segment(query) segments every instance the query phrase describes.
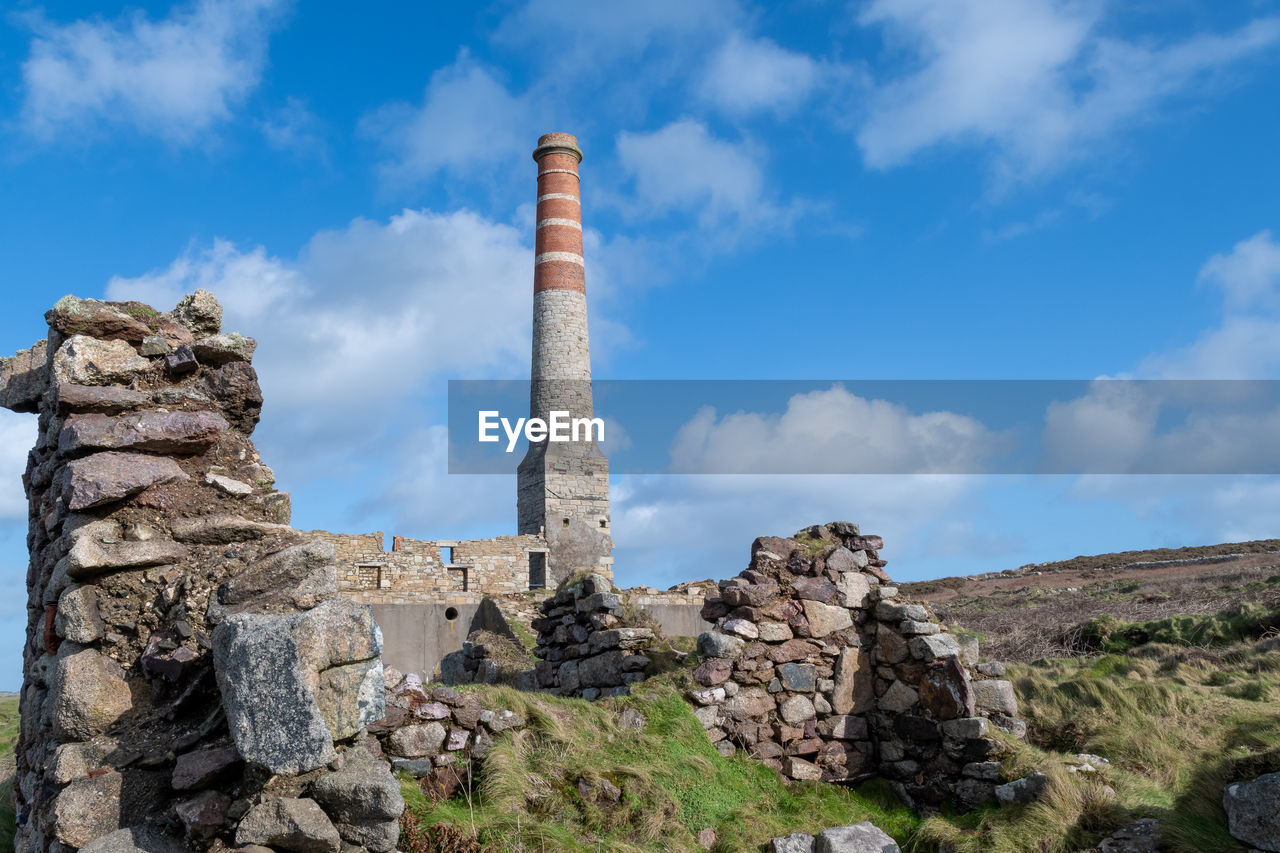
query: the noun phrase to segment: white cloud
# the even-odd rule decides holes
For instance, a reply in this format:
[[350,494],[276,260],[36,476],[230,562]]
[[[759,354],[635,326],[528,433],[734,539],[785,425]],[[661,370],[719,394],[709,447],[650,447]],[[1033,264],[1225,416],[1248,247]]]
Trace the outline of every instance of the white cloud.
[[256,337],[261,343],[254,359],[267,403],[259,436],[271,460],[299,479],[315,473],[317,458],[354,468],[360,454],[385,452],[386,435],[432,414],[421,410],[435,379],[493,373],[518,376],[528,367],[531,255],[518,230],[465,211],[447,214],[407,210],[384,223],[358,219],[343,229],[318,233],[292,260],[270,255],[263,249],[241,250],[223,240],[202,251],[190,251],[165,268],[134,278],[114,277],[106,288],[110,299],[138,299],[163,308],[199,286],[213,291],[224,305],[224,328]]
[[322,137],[318,118],[312,113],[303,99],[290,96],[284,106],[271,112],[259,125],[268,144],[279,150],[292,151],[299,154],[310,154],[321,156],[325,155],[325,144]]
[[22,117],[26,129],[37,138],[49,139],[64,131],[100,123],[123,123],[176,142],[193,142],[214,125],[231,117],[232,110],[258,85],[265,62],[267,36],[285,0],[200,0],[192,5],[175,8],[167,18],[154,21],[139,11],[114,20],[93,19],[57,24],[35,15],[27,19],[35,34],[23,69],[24,97]]
[[543,56],[547,65],[556,67],[561,77],[577,77],[594,73],[601,64],[629,61],[640,55],[701,40],[724,31],[743,18],[743,13],[737,0],[650,0],[640,3],[600,3],[593,0],[529,0],[501,22],[494,36],[500,43],[521,46],[551,45],[555,50]]
[[438,172],[484,173],[489,165],[500,163],[532,169],[527,159],[539,134],[539,113],[530,97],[512,95],[490,70],[478,64],[464,51],[454,63],[435,72],[427,85],[421,105],[389,104],[362,119],[361,132],[378,140],[388,156],[385,167],[392,175],[414,179],[430,178]]
[[901,405],[857,396],[838,384],[828,389],[791,396],[784,412],[777,415],[742,411],[718,417],[712,408],[704,408],[679,429],[671,447],[671,467],[673,471],[723,474],[744,473],[891,473],[980,472],[984,461],[998,444],[998,438],[973,418],[948,412],[912,413]]
[[[889,572],[906,580],[894,563],[915,564],[911,577],[923,577],[922,563],[933,556],[938,524],[962,521],[968,498],[986,481],[978,477],[959,476],[765,475],[667,475],[623,478],[614,482],[612,497],[612,527],[620,557],[614,568],[622,585],[644,584],[663,587],[686,580],[731,577],[747,566],[750,542],[760,535],[788,535],[810,524],[846,519],[861,523],[864,532],[885,536]],[[998,560],[999,552],[986,555]]]
[[684,119],[649,133],[620,133],[617,148],[623,171],[633,179],[637,203],[645,210],[660,214],[675,211],[696,212],[702,225],[714,225],[728,220],[759,221],[779,214],[765,197],[764,176],[758,156],[742,143],[735,143],[713,136],[702,122]]
[[1270,230],[1265,230],[1236,244],[1230,253],[1213,255],[1201,269],[1200,280],[1220,287],[1224,293],[1228,312],[1256,307],[1274,312],[1280,309],[1280,243],[1273,238]]
[[925,149],[943,143],[978,144],[994,148],[1003,178],[1018,178],[1053,170],[1123,126],[1148,118],[1161,101],[1188,90],[1214,72],[1243,61],[1280,42],[1280,19],[1260,19],[1226,35],[1196,35],[1180,43],[1157,46],[1127,42],[1101,34],[1102,4],[1064,0],[875,0],[860,17],[864,25],[882,27],[887,45],[905,51],[911,70],[883,84],[872,97],[858,140],[868,164],[879,169],[899,165]]
[[1276,467],[1275,435],[1280,434],[1280,413],[1269,385],[1240,385],[1236,383],[1102,381],[1093,382],[1086,394],[1071,401],[1051,404],[1046,412],[1043,442],[1047,470],[1093,473],[1189,473],[1254,472]]
[[801,107],[822,80],[824,70],[821,64],[806,54],[790,51],[765,38],[748,38],[735,31],[711,56],[704,76],[699,86],[699,94],[704,100],[730,114],[740,116],[759,111],[771,111],[778,114],[788,114]]
[[21,476],[25,473],[29,450],[34,446],[37,435],[36,417],[30,415],[16,414],[0,409],[0,521],[27,519],[27,504]]
[[1213,255],[1200,271],[1200,282],[1221,288],[1224,299],[1224,314],[1219,325],[1205,331],[1194,343],[1169,353],[1154,354],[1142,363],[1139,373],[1169,378],[1251,379],[1280,378],[1280,244],[1265,230],[1236,244],[1229,253]]

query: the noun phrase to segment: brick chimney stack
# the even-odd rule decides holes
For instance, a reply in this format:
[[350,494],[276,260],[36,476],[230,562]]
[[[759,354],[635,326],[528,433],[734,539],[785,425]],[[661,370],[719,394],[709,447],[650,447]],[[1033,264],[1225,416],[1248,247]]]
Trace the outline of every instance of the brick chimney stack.
[[[574,135],[551,132],[540,137],[532,156],[537,164],[537,207],[535,244],[530,416],[547,420],[551,411],[569,411],[573,417],[591,418],[593,414],[581,213],[579,166],[583,156]],[[518,470],[519,533],[542,533],[548,541],[544,581],[550,586],[581,568],[610,573],[612,539],[609,526],[608,462],[594,442],[563,444],[545,442],[533,444]],[[531,578],[537,579],[539,569],[531,564]]]

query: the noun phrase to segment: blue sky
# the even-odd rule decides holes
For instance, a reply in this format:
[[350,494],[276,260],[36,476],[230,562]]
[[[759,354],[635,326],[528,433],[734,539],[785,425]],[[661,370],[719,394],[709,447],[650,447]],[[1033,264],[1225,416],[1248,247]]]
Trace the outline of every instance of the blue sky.
[[[11,353],[45,334],[41,314],[61,295],[150,299],[164,309],[191,288],[210,287],[227,306],[228,327],[259,338],[258,365],[268,402],[255,440],[295,502],[295,525],[429,537],[491,536],[514,528],[514,481],[444,474],[445,381],[528,375],[535,137],[552,129],[580,137],[595,375],[615,379],[901,379],[1280,378],[1280,3],[891,0],[762,4],[723,0],[630,3],[362,4],[206,0],[192,4],[8,4],[0,20],[0,289],[0,349]],[[658,585],[737,573],[753,536],[846,517],[886,536],[890,572],[903,579],[988,570],[1106,550],[1277,536],[1280,480],[1265,477],[753,476],[617,478],[613,513],[620,581]],[[16,683],[23,611],[25,507],[17,480],[35,428],[30,417],[0,416],[1,688]]]

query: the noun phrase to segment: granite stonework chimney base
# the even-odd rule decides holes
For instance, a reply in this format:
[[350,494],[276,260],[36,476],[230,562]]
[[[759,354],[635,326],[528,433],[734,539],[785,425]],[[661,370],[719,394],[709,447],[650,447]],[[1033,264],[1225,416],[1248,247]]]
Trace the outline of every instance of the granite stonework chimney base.
[[992,733],[996,729],[1021,737],[1025,731],[1010,682],[988,676],[1003,674],[1001,664],[978,664],[976,645],[962,642],[937,621],[926,605],[901,600],[883,570],[879,536],[863,536],[853,523],[837,522],[801,530],[794,538],[762,537],[753,542],[750,567],[708,594],[702,615],[717,626],[697,639],[700,659],[688,696],[711,739],[726,756],[740,749],[791,779],[854,782],[875,776],[887,777],[910,804],[929,809],[949,800],[969,808],[994,799],[1004,747]]
[[[533,155],[538,168],[537,181],[530,417],[547,420],[552,411],[568,412],[571,418],[592,418],[593,412],[579,172],[582,155],[576,138],[566,133],[552,133],[541,136]],[[594,571],[611,578],[612,549],[609,503],[608,461],[595,442],[533,442],[518,469],[518,532],[544,536],[548,544],[544,583],[551,588],[578,570]]]
[[39,415],[39,434],[23,478],[29,501],[28,623],[15,786],[17,851],[146,851],[228,849],[254,844],[286,850],[391,852],[398,841],[399,786],[365,728],[385,715],[381,633],[368,606],[337,599],[337,568],[332,545],[291,528],[289,496],[273,488],[274,473],[260,461],[250,438],[263,400],[251,362],[255,341],[221,331],[221,308],[210,293],[198,290],[165,315],[141,304],[63,298],[47,315],[48,339],[0,364],[0,405]]

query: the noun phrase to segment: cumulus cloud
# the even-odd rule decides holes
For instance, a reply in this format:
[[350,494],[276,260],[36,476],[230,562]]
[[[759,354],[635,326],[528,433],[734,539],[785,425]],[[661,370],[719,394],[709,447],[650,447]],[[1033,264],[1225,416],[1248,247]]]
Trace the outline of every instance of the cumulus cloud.
[[265,62],[268,33],[280,17],[287,0],[200,0],[191,5],[176,7],[168,17],[155,21],[139,11],[112,20],[88,19],[59,24],[38,15],[25,18],[34,33],[28,57],[22,67],[24,93],[22,115],[25,128],[36,137],[49,140],[62,132],[100,123],[134,125],[138,130],[181,143],[196,141],[211,127],[230,118],[233,110],[258,85]]
[[[865,531],[885,536],[891,573],[896,562],[915,566],[912,577],[936,576],[925,567],[937,551],[934,539],[950,530],[945,525],[964,520],[967,500],[984,484],[983,478],[962,476],[751,475],[624,477],[613,484],[612,525],[619,556],[614,568],[621,584],[664,586],[693,579],[730,577],[747,566],[750,542],[759,535],[790,535],[797,529],[815,523],[844,519],[859,521]],[[986,555],[998,559],[999,549]]]
[[526,158],[532,150],[532,143],[542,131],[538,123],[541,115],[530,95],[514,96],[495,74],[463,52],[454,63],[436,71],[428,82],[421,105],[398,103],[385,106],[361,120],[362,133],[377,140],[388,156],[383,165],[392,175],[414,179],[429,178],[440,172],[482,172],[490,165],[502,162],[527,166]]
[[1274,438],[1280,431],[1280,410],[1273,385],[1262,383],[1100,380],[1092,383],[1087,395],[1048,406],[1043,436],[1046,470],[1091,473],[1261,473],[1280,469]]
[[504,19],[497,28],[495,36],[499,43],[527,48],[542,45],[554,45],[554,52],[543,55],[547,64],[556,66],[561,77],[572,77],[592,73],[602,65],[628,61],[664,49],[684,47],[725,31],[743,18],[744,14],[737,0],[701,0],[697,2],[682,0],[651,0],[641,3],[601,3],[590,0],[528,0]]
[[35,416],[11,413],[6,410],[0,410],[0,521],[26,519],[27,513],[26,498],[21,479],[26,467],[28,452],[35,444],[37,432]]
[[324,157],[325,145],[321,132],[319,119],[312,113],[303,99],[291,96],[283,106],[273,111],[264,119],[259,122],[259,126],[268,144],[275,149]]
[[709,226],[731,222],[756,222],[780,216],[780,211],[767,197],[760,155],[744,143],[736,143],[714,136],[703,122],[684,118],[650,133],[624,132],[618,136],[617,149],[622,169],[634,183],[635,199],[639,206],[655,215],[678,211],[695,213],[701,224]]
[[1212,256],[1200,270],[1200,282],[1221,290],[1224,306],[1221,321],[1187,346],[1168,353],[1153,354],[1141,364],[1139,374],[1172,378],[1251,379],[1280,378],[1280,245],[1267,229],[1236,244],[1230,252]]
[[317,233],[294,259],[270,255],[262,248],[242,249],[223,241],[187,253],[164,268],[137,277],[112,279],[106,291],[111,299],[138,299],[158,306],[173,305],[182,294],[202,287],[215,292],[225,307],[224,326],[261,340],[255,359],[267,402],[260,438],[300,473],[326,454],[339,462],[375,449],[403,424],[407,407],[423,405],[433,380],[492,371],[517,375],[528,368],[530,251],[515,228],[463,211],[446,214],[407,210],[383,223],[357,219],[342,229]]
[[735,31],[711,56],[699,87],[699,95],[705,101],[731,115],[742,116],[759,111],[769,111],[779,114],[789,114],[802,106],[824,77],[824,67],[808,55],[788,50],[766,38],[749,38]]
[[1131,43],[1104,34],[1102,3],[1064,0],[876,0],[860,15],[863,25],[882,28],[887,46],[904,53],[909,71],[887,80],[875,91],[857,139],[868,164],[877,168],[893,167],[940,143],[978,144],[994,150],[1004,178],[1020,178],[1057,169],[1087,146],[1127,125],[1149,118],[1154,109],[1171,97],[1189,91],[1219,71],[1244,62],[1280,42],[1280,19],[1259,19],[1227,34],[1198,34],[1180,42],[1160,45]]
[[706,407],[680,428],[671,447],[671,466],[674,471],[724,474],[737,473],[976,473],[983,470],[983,462],[999,444],[999,438],[974,418],[949,412],[912,413],[903,406],[885,401],[862,398],[838,384],[829,389],[793,395],[781,415],[739,411],[719,417],[713,409]]

